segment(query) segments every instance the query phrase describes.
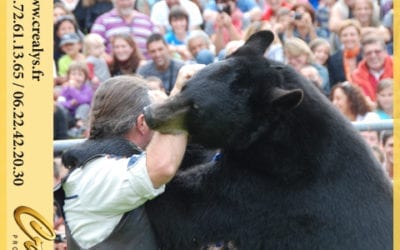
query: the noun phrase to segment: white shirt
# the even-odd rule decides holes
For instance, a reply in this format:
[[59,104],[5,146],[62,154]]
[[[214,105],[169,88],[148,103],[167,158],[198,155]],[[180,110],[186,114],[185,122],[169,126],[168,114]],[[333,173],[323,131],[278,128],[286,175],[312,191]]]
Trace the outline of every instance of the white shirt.
[[[151,21],[155,24],[167,28],[167,30],[171,29],[169,22],[168,15],[169,17],[169,11],[170,11],[167,5],[165,0],[161,0],[161,1],[156,2],[153,6],[151,10]],[[198,26],[199,26],[203,23],[203,19],[200,11],[198,6],[194,3],[188,0],[180,0],[180,5],[185,9],[188,14],[189,18],[189,27],[192,28]]]
[[89,162],[82,168],[78,168],[72,172],[63,186],[66,196],[64,208],[68,225],[74,238],[81,247],[85,248],[89,248],[102,241],[109,236],[122,217],[124,213],[138,207],[147,201],[162,193],[166,187],[164,185],[157,189],[154,188],[147,171],[146,164],[146,153],[126,158],[119,158],[108,156],[95,159]]

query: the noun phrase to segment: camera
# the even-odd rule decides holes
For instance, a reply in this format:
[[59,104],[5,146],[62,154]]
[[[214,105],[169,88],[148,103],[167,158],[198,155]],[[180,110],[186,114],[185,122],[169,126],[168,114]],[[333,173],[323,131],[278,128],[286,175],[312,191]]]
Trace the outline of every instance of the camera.
[[302,13],[295,12],[293,18],[296,20],[301,20],[302,18]]
[[219,13],[224,12],[228,14],[229,15],[231,15],[231,9],[229,4],[225,3],[218,3],[217,5],[217,9]]

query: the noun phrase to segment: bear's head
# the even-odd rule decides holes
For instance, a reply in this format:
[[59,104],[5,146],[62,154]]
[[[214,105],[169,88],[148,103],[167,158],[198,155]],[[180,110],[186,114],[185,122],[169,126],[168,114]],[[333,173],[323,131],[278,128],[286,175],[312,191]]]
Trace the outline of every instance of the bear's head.
[[162,133],[175,133],[181,131],[188,131],[192,141],[210,148],[245,148],[259,138],[260,134],[268,132],[268,124],[277,118],[277,114],[291,110],[301,103],[303,96],[302,89],[283,89],[283,78],[280,71],[281,64],[273,64],[262,55],[274,39],[273,33],[266,31],[261,31],[251,36],[245,44],[234,53],[222,61],[208,65],[193,76],[186,84],[180,94],[169,98],[165,103],[155,104],[145,108],[144,112],[146,121],[149,127]]

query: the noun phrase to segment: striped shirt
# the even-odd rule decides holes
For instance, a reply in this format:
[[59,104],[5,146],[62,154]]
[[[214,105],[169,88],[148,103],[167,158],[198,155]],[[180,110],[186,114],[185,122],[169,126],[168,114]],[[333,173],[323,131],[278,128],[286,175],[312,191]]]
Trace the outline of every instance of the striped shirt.
[[147,52],[146,43],[147,38],[153,33],[159,31],[158,29],[152,22],[148,16],[135,10],[133,19],[129,23],[120,16],[115,8],[110,11],[103,14],[96,19],[91,29],[91,33],[97,33],[105,39],[106,43],[106,52],[109,53],[111,52],[111,48],[110,39],[113,35],[123,33],[130,33],[133,37],[138,47],[146,59],[151,59],[150,58]]

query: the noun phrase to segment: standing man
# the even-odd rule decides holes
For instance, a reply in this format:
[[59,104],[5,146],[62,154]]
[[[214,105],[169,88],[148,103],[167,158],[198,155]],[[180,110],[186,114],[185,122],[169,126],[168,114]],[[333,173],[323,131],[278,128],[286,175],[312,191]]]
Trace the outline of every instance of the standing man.
[[148,16],[135,10],[134,9],[135,0],[113,0],[114,8],[111,10],[99,16],[95,21],[91,29],[91,33],[96,33],[102,36],[106,43],[106,52],[110,54],[111,50],[110,39],[114,34],[125,33],[131,34],[143,55],[147,60],[149,57],[146,46],[146,40],[153,32],[158,32],[158,28],[153,23]]
[[375,35],[369,35],[360,41],[362,45],[363,59],[358,65],[352,76],[353,83],[357,84],[363,91],[366,96],[370,98],[371,101],[376,102],[376,95],[377,85],[380,80],[387,78],[393,78],[393,61],[391,57],[387,52],[385,43],[383,38],[379,37]]
[[151,10],[151,19],[154,24],[158,25],[162,33],[164,34],[171,29],[169,22],[169,16],[170,10],[173,6],[178,5],[182,7],[188,14],[189,20],[188,26],[190,30],[199,29],[203,22],[202,15],[198,6],[193,2],[189,0],[162,0],[155,3]]
[[178,72],[184,64],[183,62],[171,58],[170,52],[167,44],[162,35],[158,33],[154,33],[148,38],[147,43],[147,49],[152,60],[144,65],[139,67],[137,73],[144,77],[155,76],[161,79],[163,83],[164,89],[168,95],[172,89],[177,78]]

